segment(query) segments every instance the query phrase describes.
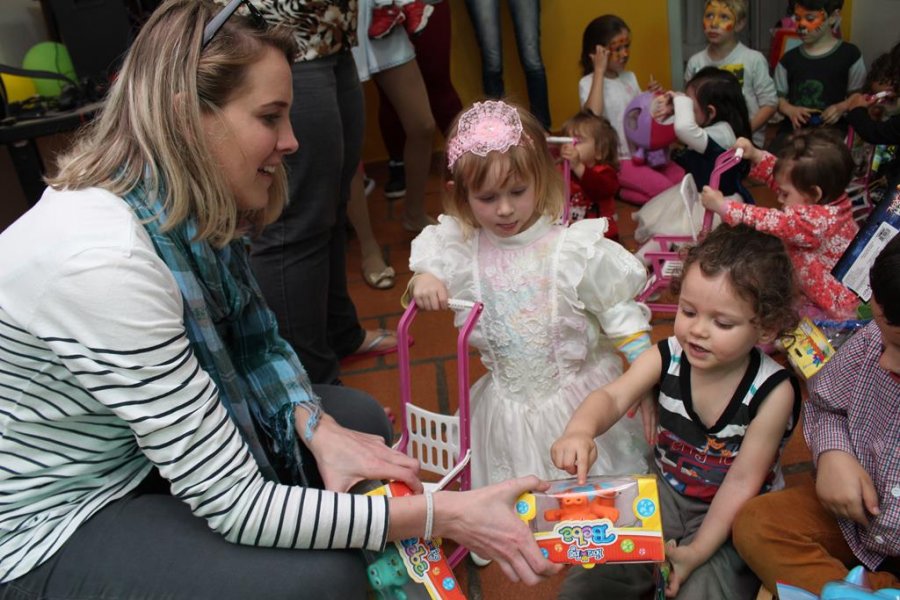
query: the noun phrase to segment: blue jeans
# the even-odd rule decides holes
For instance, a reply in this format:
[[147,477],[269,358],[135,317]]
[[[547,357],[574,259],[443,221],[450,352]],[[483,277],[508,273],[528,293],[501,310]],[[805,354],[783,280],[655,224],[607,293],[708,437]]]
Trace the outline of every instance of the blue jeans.
[[347,288],[346,268],[346,208],[351,180],[360,161],[365,115],[362,91],[352,54],[347,50],[326,57],[292,63],[294,102],[289,113],[294,133],[300,144],[298,151],[284,158],[288,170],[290,202],[278,220],[253,240],[251,265],[268,304],[277,317],[279,332],[294,348],[313,383],[329,383],[339,375],[339,359],[359,349],[365,336]]
[[[519,57],[525,77],[531,112],[548,130],[551,124],[546,74],[541,55],[540,40],[540,0],[508,0],[516,37]],[[491,98],[500,98],[504,96],[502,47],[499,0],[465,0],[481,52],[483,87],[485,95]]]

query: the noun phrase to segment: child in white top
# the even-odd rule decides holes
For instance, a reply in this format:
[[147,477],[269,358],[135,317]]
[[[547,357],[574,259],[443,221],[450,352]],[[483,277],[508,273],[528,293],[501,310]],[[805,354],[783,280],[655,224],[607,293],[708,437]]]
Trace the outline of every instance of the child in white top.
[[690,57],[685,70],[684,80],[689,82],[699,70],[708,66],[713,66],[733,73],[741,83],[749,114],[753,141],[760,149],[765,143],[765,127],[771,117],[777,112],[778,100],[774,82],[770,75],[767,60],[760,52],[749,48],[739,41],[738,34],[747,25],[747,0],[707,0],[703,20],[704,33],[709,46]]
[[[470,339],[490,371],[471,387],[472,482],[475,488],[517,474],[535,474],[548,480],[566,476],[550,460],[549,449],[588,392],[616,378],[622,369],[617,347],[631,360],[649,346],[648,309],[632,300],[647,281],[643,266],[622,246],[604,237],[607,219],[586,219],[567,227],[558,223],[564,200],[564,187],[545,140],[545,130],[531,114],[500,101],[487,101],[466,109],[449,131],[448,155],[450,177],[443,215],[412,242],[410,268],[415,273],[407,291],[422,310],[446,309],[448,297],[484,303],[484,311]],[[646,447],[639,419],[627,419],[596,440],[605,449],[604,458],[592,467],[595,474],[622,474],[646,471]],[[460,327],[466,315],[458,314],[455,323]]]
[[[584,481],[592,465],[605,451],[594,443],[595,437],[618,422],[625,412],[654,390],[658,396],[659,415],[654,470],[662,480],[659,490],[667,557],[672,567],[665,592],[668,598],[716,600],[750,600],[756,597],[759,584],[730,542],[732,521],[745,501],[784,484],[778,458],[795,425],[800,409],[799,387],[788,371],[756,348],[759,343],[770,342],[796,325],[797,315],[793,308],[794,284],[791,263],[780,240],[742,225],[733,228],[720,225],[685,257],[673,337],[644,352],[620,378],[587,396],[552,449],[553,463]],[[653,575],[639,565],[599,565],[592,570],[572,569],[559,598],[643,598],[652,591]]]
[[[617,16],[609,14],[594,19],[584,30],[583,37],[581,63],[584,75],[579,82],[579,96],[582,107],[596,115],[606,117],[616,130],[619,140],[619,175],[621,199],[634,204],[642,205],[655,196],[680,181],[684,174],[683,170],[673,163],[668,163],[658,169],[631,161],[631,151],[624,131],[624,118],[625,110],[631,100],[642,91],[633,72],[625,70],[630,55],[631,33],[625,22]],[[659,86],[651,77],[650,90],[658,90]]]

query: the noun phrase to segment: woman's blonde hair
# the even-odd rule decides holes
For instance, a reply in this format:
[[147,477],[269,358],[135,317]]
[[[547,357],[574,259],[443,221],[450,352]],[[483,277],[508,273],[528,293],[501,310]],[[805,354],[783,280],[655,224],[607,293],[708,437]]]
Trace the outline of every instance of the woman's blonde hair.
[[[468,203],[469,191],[481,189],[489,178],[503,173],[506,179],[516,177],[534,184],[536,202],[535,211],[556,220],[562,215],[565,200],[563,180],[559,171],[555,166],[546,141],[546,131],[533,115],[515,104],[505,102],[516,109],[523,127],[521,141],[504,152],[492,151],[483,157],[470,153],[461,154],[446,177],[453,184],[452,188],[444,197],[443,207],[446,214],[456,217],[468,232],[479,227]],[[473,107],[469,106],[456,117],[447,134],[447,140],[456,138],[460,117]]]
[[154,11],[135,40],[97,118],[84,131],[73,149],[59,159],[59,173],[46,181],[53,188],[66,189],[101,187],[121,197],[142,184],[149,199],[160,195],[167,217],[162,230],[171,229],[191,217],[196,221],[197,238],[221,247],[234,238],[242,219],[259,228],[275,220],[283,208],[288,194],[284,167],[279,165],[267,208],[254,214],[239,214],[235,198],[211,152],[201,122],[201,115],[217,114],[243,84],[248,70],[268,48],[276,48],[292,63],[298,50],[289,28],[262,28],[240,14],[232,15],[205,48],[200,48],[204,27],[222,7],[208,0],[168,0]]

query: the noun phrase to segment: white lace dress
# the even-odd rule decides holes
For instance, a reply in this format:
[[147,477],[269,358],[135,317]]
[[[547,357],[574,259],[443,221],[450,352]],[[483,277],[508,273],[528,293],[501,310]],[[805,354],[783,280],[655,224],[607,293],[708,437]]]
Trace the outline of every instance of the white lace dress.
[[[626,249],[604,237],[606,219],[583,220],[566,229],[543,218],[527,230],[511,238],[499,238],[480,228],[466,237],[456,218],[441,215],[438,225],[428,227],[413,241],[409,266],[416,273],[430,273],[446,283],[451,297],[484,303],[485,309],[469,341],[477,348],[488,371],[471,389],[472,482],[477,487],[530,473],[549,480],[569,476],[553,466],[549,450],[587,394],[620,375],[623,362],[609,339],[649,329],[647,309],[632,299],[645,286],[645,268]],[[647,451],[639,417],[625,418],[597,439],[599,455],[591,474],[623,474],[645,472]],[[456,315],[456,326],[462,326],[466,314]]]

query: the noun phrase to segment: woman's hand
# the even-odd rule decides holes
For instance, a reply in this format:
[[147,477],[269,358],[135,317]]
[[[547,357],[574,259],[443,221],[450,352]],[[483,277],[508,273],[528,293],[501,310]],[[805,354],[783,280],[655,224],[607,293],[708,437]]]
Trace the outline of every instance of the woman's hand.
[[739,137],[736,141],[732,148],[737,149],[741,149],[743,152],[743,160],[749,160],[753,165],[757,164],[762,160],[764,153],[754,145],[752,141],[747,138]]
[[[387,446],[383,437],[360,432],[342,427],[330,416],[323,414],[311,440],[305,442],[315,458],[318,469],[326,489],[338,492],[346,492],[357,483],[364,480],[398,480],[404,482],[416,493],[423,489],[418,477],[419,465],[418,461]],[[299,407],[294,411],[298,431],[304,431],[308,416],[306,409]]]
[[676,597],[682,584],[686,581],[693,571],[703,562],[690,545],[678,546],[674,540],[669,540],[666,544],[666,553],[668,562],[671,564],[671,569],[665,592],[667,598],[672,598]]
[[527,524],[518,517],[514,508],[517,499],[525,492],[546,490],[549,485],[532,476],[508,480],[498,484],[463,492],[438,492],[434,497],[436,534],[455,540],[480,556],[495,560],[510,580],[531,585],[538,583],[546,577],[558,573],[564,565],[552,563],[543,556]]
[[577,477],[579,484],[584,484],[589,470],[597,458],[597,448],[594,437],[584,432],[565,432],[560,438],[555,441],[551,447],[551,458],[555,466]]
[[877,493],[869,475],[853,455],[839,450],[830,450],[820,454],[817,463],[816,492],[823,507],[835,516],[851,520],[863,526],[869,526],[867,514],[876,515],[880,512]]
[[714,212],[720,215],[724,214],[726,201],[722,192],[707,185],[703,187],[703,189],[700,195],[701,202],[705,208]]
[[411,295],[420,309],[427,310],[447,310],[449,295],[446,287],[442,281],[436,277],[428,273],[420,273],[415,276],[411,291]]
[[610,52],[609,49],[604,46],[598,44],[595,47],[594,51],[588,54],[592,61],[595,75],[598,74],[601,76],[606,72]]

